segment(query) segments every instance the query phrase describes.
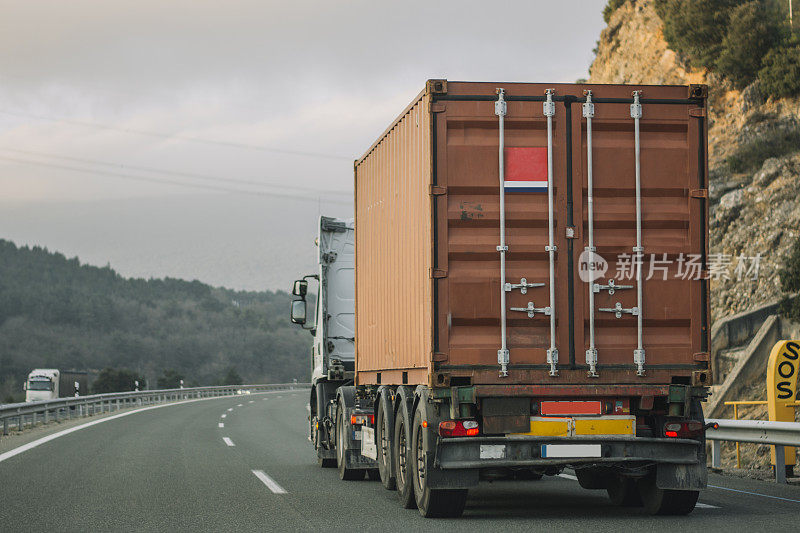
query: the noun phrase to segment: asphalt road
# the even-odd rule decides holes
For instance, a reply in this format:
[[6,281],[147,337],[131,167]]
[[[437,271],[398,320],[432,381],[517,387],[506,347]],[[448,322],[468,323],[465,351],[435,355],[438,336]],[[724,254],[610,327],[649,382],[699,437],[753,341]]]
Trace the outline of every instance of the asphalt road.
[[[403,531],[457,529],[461,531],[541,531],[704,530],[797,531],[800,527],[800,487],[711,475],[709,489],[700,496],[701,505],[688,517],[650,517],[641,510],[613,507],[603,491],[584,491],[571,476],[545,478],[539,481],[485,483],[471,491],[464,516],[456,520],[425,520],[414,510],[401,509],[394,493],[371,481],[341,482],[335,469],[320,469],[306,437],[306,391],[272,393],[199,401],[143,411],[78,430],[3,460],[0,453],[0,531],[217,531],[314,530]],[[55,426],[49,434],[63,430]]]

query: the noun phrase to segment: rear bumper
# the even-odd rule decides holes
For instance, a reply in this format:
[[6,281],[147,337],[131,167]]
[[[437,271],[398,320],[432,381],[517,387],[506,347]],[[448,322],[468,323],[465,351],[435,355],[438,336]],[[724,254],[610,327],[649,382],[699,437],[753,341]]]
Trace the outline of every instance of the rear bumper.
[[[445,470],[456,470],[507,467],[556,466],[588,464],[657,463],[681,465],[696,465],[704,460],[704,452],[699,441],[687,439],[664,439],[621,436],[542,437],[536,436],[509,436],[505,437],[480,437],[438,438],[433,468]],[[600,444],[600,457],[542,457],[542,446],[549,444]],[[494,446],[493,458],[481,458],[481,446]]]

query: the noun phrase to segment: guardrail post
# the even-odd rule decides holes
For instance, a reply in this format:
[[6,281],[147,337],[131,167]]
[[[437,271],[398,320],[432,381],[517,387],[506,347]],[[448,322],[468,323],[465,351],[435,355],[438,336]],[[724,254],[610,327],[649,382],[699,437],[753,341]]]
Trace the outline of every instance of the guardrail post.
[[8,435],[9,433],[9,420],[8,418],[4,418],[3,421],[3,435]]
[[712,467],[717,468],[721,468],[721,441],[717,440],[712,440]]
[[44,420],[43,424],[46,425],[49,423],[49,411],[45,408],[43,416],[43,420]]
[[35,412],[33,413],[32,414],[32,419],[31,428],[34,428],[36,425],[37,417],[37,413]]
[[54,420],[55,422],[59,422],[60,408],[58,407],[57,406],[54,410]]
[[774,445],[776,461],[775,468],[775,477],[776,483],[787,483],[786,477],[785,454],[785,446]]

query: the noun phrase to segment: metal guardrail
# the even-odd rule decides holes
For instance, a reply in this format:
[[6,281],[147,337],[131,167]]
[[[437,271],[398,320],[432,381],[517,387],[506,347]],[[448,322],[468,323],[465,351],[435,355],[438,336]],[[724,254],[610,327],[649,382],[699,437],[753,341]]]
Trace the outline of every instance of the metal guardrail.
[[0,405],[0,422],[2,422],[2,435],[8,435],[12,424],[19,432],[27,426],[34,427],[40,422],[44,424],[53,421],[84,417],[116,411],[126,408],[166,403],[192,399],[232,396],[257,392],[310,388],[310,383],[291,383],[289,384],[271,384],[216,386],[123,392],[61,398],[51,400]]
[[706,438],[712,441],[712,467],[721,468],[721,441],[729,441],[774,445],[776,466],[775,470],[776,482],[786,484],[785,453],[784,446],[800,446],[800,423],[753,420],[707,419],[706,422],[717,424],[718,428],[709,428],[706,433]]

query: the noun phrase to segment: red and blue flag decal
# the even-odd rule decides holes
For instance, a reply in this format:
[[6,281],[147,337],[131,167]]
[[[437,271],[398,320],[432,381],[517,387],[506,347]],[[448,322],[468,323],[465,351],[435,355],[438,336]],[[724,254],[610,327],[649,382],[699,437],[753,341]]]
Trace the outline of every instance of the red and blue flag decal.
[[547,174],[547,147],[511,147],[505,149],[505,173],[504,188],[505,192],[546,192],[548,187]]

